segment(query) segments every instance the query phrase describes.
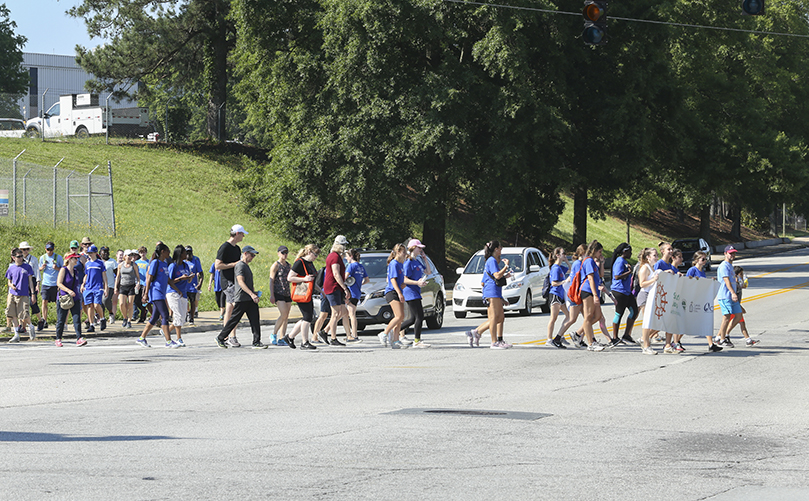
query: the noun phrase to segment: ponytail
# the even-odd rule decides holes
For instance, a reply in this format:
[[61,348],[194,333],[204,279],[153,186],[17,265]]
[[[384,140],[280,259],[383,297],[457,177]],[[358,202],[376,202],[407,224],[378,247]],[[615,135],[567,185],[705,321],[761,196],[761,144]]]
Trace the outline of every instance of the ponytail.
[[496,240],[493,240],[485,244],[484,251],[484,260],[488,260],[489,257],[491,257],[496,249],[501,247],[500,242]]

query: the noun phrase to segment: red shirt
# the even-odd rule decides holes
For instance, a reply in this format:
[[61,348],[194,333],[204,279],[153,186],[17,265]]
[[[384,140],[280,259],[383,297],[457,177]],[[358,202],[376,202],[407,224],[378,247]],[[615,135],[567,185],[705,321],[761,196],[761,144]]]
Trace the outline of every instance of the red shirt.
[[334,277],[332,270],[332,264],[338,264],[341,278],[345,276],[345,265],[339,254],[335,252],[328,253],[326,260],[326,268],[324,280],[323,290],[325,294],[332,294],[338,289],[338,285]]

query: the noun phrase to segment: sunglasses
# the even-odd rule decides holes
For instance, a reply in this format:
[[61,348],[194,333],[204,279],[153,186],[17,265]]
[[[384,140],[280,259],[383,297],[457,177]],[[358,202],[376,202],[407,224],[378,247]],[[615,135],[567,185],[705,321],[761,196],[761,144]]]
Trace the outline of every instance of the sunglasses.
[[13,258],[21,258],[25,257],[21,254],[17,255],[13,255]]

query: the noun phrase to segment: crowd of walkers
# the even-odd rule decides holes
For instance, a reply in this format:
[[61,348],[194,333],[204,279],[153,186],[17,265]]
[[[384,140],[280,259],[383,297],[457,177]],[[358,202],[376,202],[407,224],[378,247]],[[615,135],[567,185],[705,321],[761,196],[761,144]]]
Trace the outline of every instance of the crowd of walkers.
[[[19,342],[21,333],[33,340],[47,325],[48,310],[56,305],[56,346],[60,347],[69,314],[79,347],[88,343],[82,332],[106,329],[120,311],[123,328],[132,328],[132,321],[144,325],[136,343],[148,348],[147,334],[158,324],[167,348],[185,347],[181,329],[187,322],[193,325],[204,276],[202,266],[191,246],[178,245],[173,249],[159,241],[150,255],[145,247],[117,251],[113,259],[107,246],[99,248],[88,237],[70,242],[70,254],[59,256],[52,241],[45,244],[45,253],[37,260],[26,241],[12,250],[7,276],[9,290],[6,315],[14,334],[10,342]],[[597,352],[620,345],[640,345],[642,353],[654,355],[653,341],[664,343],[664,354],[684,353],[680,335],[643,329],[639,343],[632,338],[633,325],[641,316],[661,272],[681,275],[682,252],[664,241],[656,248],[644,248],[638,255],[637,265],[631,267],[632,246],[622,242],[612,254],[611,285],[604,284],[605,259],[603,246],[596,240],[578,247],[570,260],[564,248],[556,247],[550,255],[550,268],[544,293],[550,307],[546,346],[564,350],[569,346]],[[360,250],[350,248],[346,237],[337,235],[326,258],[326,265],[319,273],[314,263],[321,251],[314,243],[302,247],[290,264],[288,247],[280,246],[270,270],[269,302],[277,306],[279,315],[268,343],[293,349],[316,350],[319,343],[333,346],[360,343],[356,313],[362,286],[370,280],[360,260]],[[223,326],[215,341],[220,348],[240,347],[235,328],[246,314],[250,324],[253,348],[263,349],[259,310],[261,291],[256,290],[250,265],[260,252],[250,245],[239,246],[248,232],[238,223],[230,228],[230,237],[220,246],[209,272],[208,292],[213,289]],[[384,294],[393,316],[378,337],[380,345],[397,349],[431,347],[422,340],[423,308],[421,290],[431,272],[423,243],[416,239],[395,245],[387,261],[387,279]],[[481,286],[488,317],[481,325],[466,332],[469,347],[479,347],[482,335],[489,330],[492,349],[507,349],[513,346],[504,340],[504,302],[502,290],[511,275],[508,259],[501,258],[502,245],[496,240],[484,245],[485,266]],[[756,344],[747,331],[741,297],[747,282],[743,268],[732,266],[736,250],[727,245],[717,275],[720,285],[718,300],[723,316],[717,337],[707,336],[708,351],[715,352],[731,346],[730,331],[738,324],[748,346]],[[707,254],[696,251],[691,268],[683,275],[690,278],[706,278]],[[602,308],[606,295],[614,304],[614,316],[609,330]],[[288,322],[293,303],[297,304],[302,317],[288,332]],[[314,295],[316,287],[321,290],[319,314],[315,320]],[[345,332],[345,343],[337,338],[337,327],[341,321]],[[594,328],[597,324],[606,341],[599,342]],[[572,330],[580,315],[583,320],[580,328]],[[405,335],[412,326],[413,340]],[[41,310],[37,295],[43,296]]]

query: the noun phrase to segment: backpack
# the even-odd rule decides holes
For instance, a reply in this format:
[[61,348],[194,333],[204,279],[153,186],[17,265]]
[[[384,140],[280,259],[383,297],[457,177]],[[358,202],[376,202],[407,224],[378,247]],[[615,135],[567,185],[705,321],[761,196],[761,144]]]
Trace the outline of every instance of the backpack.
[[318,291],[322,291],[323,286],[324,284],[326,267],[323,267],[318,273],[315,280],[315,286]]
[[551,285],[550,274],[548,274],[547,276],[546,274],[543,284],[541,294],[542,297],[547,300],[549,298]]
[[640,264],[636,264],[633,270],[631,277],[630,291],[634,296],[638,295],[641,289],[640,285],[639,274]]
[[571,284],[568,290],[567,296],[571,302],[578,305],[582,303],[581,294],[581,284],[582,286],[581,271],[585,261],[582,262],[582,265],[571,280]]

